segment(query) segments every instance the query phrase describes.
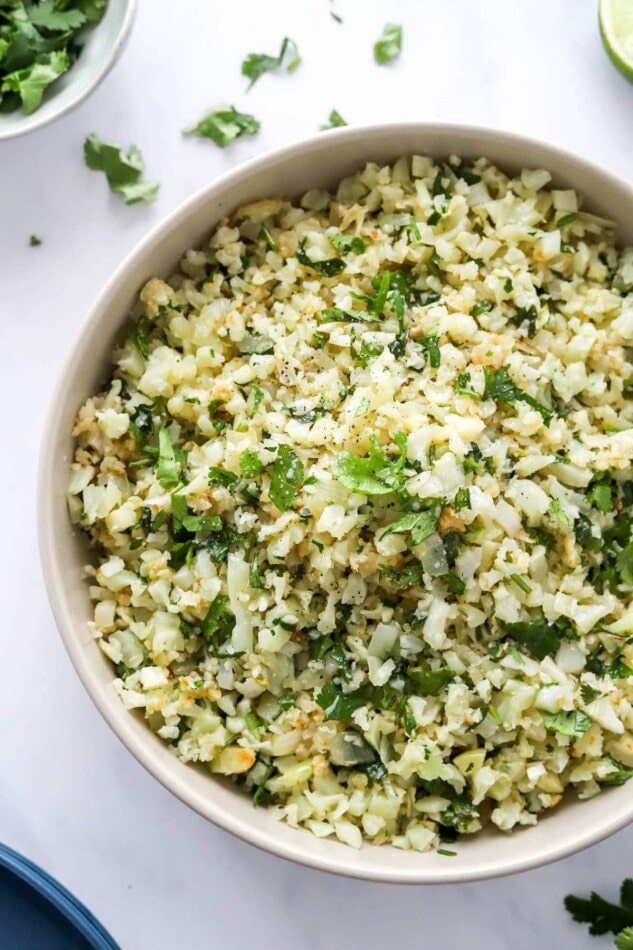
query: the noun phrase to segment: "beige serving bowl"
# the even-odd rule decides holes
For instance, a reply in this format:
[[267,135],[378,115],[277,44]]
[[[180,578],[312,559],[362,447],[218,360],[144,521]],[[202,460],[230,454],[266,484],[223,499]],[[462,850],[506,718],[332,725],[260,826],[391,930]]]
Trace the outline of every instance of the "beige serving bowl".
[[99,391],[111,366],[111,353],[141,286],[152,276],[169,277],[185,250],[199,246],[221,217],[248,201],[271,196],[297,197],[310,188],[332,186],[367,161],[386,163],[406,154],[428,154],[439,159],[454,154],[470,160],[483,155],[506,170],[546,167],[558,186],[576,188],[584,198],[586,208],[621,222],[620,244],[633,244],[633,190],[628,183],[573,155],[546,144],[498,131],[453,125],[419,123],[335,130],[257,158],[226,174],[193,197],[155,229],[119,267],[90,310],[64,368],[50,407],[41,454],[38,487],[39,542],[46,585],[53,612],[70,658],[99,711],[129,750],[164,786],[206,818],[243,839],[277,855],[319,869],[372,880],[399,883],[442,883],[474,880],[534,868],[573,853],[611,835],[633,819],[633,784],[610,789],[590,801],[568,800],[533,827],[507,834],[491,830],[459,840],[456,857],[364,845],[358,852],[334,840],[317,838],[306,830],[295,830],[273,819],[266,809],[253,807],[250,798],[228,781],[212,775],[205,769],[183,764],[139,716],[126,710],[112,687],[113,670],[86,627],[92,613],[82,569],[91,556],[82,534],[70,525],[64,493],[74,446],[71,433],[76,412],[85,399]]

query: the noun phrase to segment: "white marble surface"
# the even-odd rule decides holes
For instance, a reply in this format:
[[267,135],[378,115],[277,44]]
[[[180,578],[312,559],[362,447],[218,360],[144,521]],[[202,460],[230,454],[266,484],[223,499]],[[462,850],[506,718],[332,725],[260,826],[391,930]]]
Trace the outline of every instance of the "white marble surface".
[[[631,177],[633,89],[613,69],[600,48],[594,0],[449,0],[437,4],[415,0],[247,0],[226,5],[208,0],[142,0],[131,42],[113,73],[80,110],[33,135],[0,145],[0,321],[2,437],[0,472],[5,542],[0,546],[2,625],[0,640],[0,838],[57,874],[104,922],[126,950],[192,947],[321,950],[391,946],[490,950],[610,946],[610,939],[594,940],[568,919],[561,902],[564,894],[602,888],[614,893],[622,877],[633,872],[633,829],[558,865],[505,880],[435,889],[391,887],[344,880],[292,866],[229,837],[188,810],[145,773],[104,724],[75,676],[57,635],[44,592],[37,554],[34,515],[35,469],[45,409],[64,354],[88,305],[109,274],[153,224],[216,174],[253,154],[315,131],[334,106],[352,123],[399,119],[444,119],[506,128],[554,141]],[[156,205],[128,207],[108,193],[103,177],[84,168],[82,139],[92,131],[123,144],[138,143],[161,190]],[[221,152],[210,143],[182,139],[178,130],[221,100],[255,112],[264,123],[261,134]],[[264,77],[247,96],[238,65],[249,51],[273,52],[286,33],[297,40],[305,61],[292,77]],[[380,69],[373,64],[371,46],[387,19],[404,24],[404,51],[397,66]],[[32,232],[44,239],[41,248],[27,246]],[[330,19],[331,8],[345,18],[342,26]]]

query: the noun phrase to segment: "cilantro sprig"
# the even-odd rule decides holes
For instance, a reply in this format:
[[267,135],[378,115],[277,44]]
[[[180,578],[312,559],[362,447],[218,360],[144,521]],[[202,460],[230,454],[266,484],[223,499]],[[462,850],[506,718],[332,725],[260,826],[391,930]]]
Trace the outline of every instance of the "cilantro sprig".
[[92,170],[105,172],[111,192],[121,194],[127,205],[142,201],[151,202],[156,199],[159,186],[156,182],[140,180],[145,167],[140,150],[132,144],[126,155],[124,149],[113,143],[103,141],[93,132],[84,141],[84,156],[87,167]]
[[625,879],[620,888],[620,904],[608,901],[593,891],[588,899],[572,895],[568,895],[565,899],[565,907],[576,922],[589,924],[589,933],[595,936],[602,935],[610,932],[616,935],[614,943],[618,950],[633,950],[633,879]]

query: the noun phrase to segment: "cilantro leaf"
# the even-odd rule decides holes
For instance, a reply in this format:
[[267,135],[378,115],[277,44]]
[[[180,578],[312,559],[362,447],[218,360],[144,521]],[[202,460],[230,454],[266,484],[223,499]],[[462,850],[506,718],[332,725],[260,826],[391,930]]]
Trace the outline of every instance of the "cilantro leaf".
[[132,145],[126,155],[123,149],[115,144],[102,141],[94,132],[87,137],[84,143],[84,156],[86,164],[91,170],[105,172],[111,191],[122,195],[127,205],[142,201],[153,202],[156,198],[159,186],[156,182],[140,181],[144,168],[144,162],[139,149]]
[[383,29],[383,32],[379,40],[374,44],[374,57],[376,62],[381,65],[387,64],[397,58],[401,54],[402,36],[402,26],[387,23]]
[[265,467],[258,454],[255,449],[246,449],[241,453],[239,461],[241,471],[245,478],[251,478],[255,477],[263,472]]
[[266,73],[281,67],[288,49],[292,58],[286,68],[288,73],[294,71],[301,61],[296,44],[292,39],[285,37],[282,42],[279,55],[276,57],[265,54],[250,53],[243,62],[241,68],[242,75],[250,79],[249,90],[259,78]]
[[1,91],[18,93],[25,113],[29,116],[40,106],[45,90],[60,76],[68,70],[70,62],[67,52],[63,50],[56,50],[21,69],[16,70],[5,75],[2,82]]
[[416,341],[423,347],[427,355],[429,364],[431,368],[439,368],[441,361],[441,352],[439,347],[437,334],[428,334],[421,337]]
[[207,112],[199,121],[184,129],[183,134],[187,135],[192,134],[200,138],[209,138],[219,147],[224,148],[236,139],[248,135],[255,135],[260,130],[260,123],[253,115],[238,112],[234,106],[222,105],[217,105]]
[[201,625],[201,631],[207,646],[216,650],[229,639],[235,624],[235,618],[228,606],[229,602],[228,597],[224,595],[218,595],[212,603]]
[[601,935],[610,932],[617,934],[625,928],[630,928],[633,924],[633,904],[631,900],[631,891],[633,887],[633,880],[627,878],[622,884],[620,896],[621,905],[609,902],[593,891],[589,899],[570,895],[565,898],[564,905],[575,921],[589,924],[589,932],[593,935]]
[[142,317],[138,320],[132,322],[128,330],[128,339],[130,339],[143,359],[147,360],[149,356],[149,338],[151,331],[151,325],[149,321],[146,317]]
[[407,682],[410,687],[410,691],[416,695],[421,696],[437,696],[443,688],[449,684],[454,680],[455,676],[454,672],[447,668],[435,670],[409,670],[407,673]]
[[540,413],[546,426],[548,426],[555,414],[553,410],[539,402],[515,384],[510,378],[507,367],[503,367],[498,370],[491,370],[487,367],[484,367],[485,384],[483,398],[510,403],[522,401]]
[[556,653],[561,643],[561,637],[557,630],[543,619],[526,622],[519,622],[502,624],[502,628],[508,636],[525,647],[532,655],[541,660]]
[[31,7],[28,14],[30,22],[36,26],[52,32],[74,30],[80,28],[87,20],[86,15],[80,10],[76,9],[58,10],[55,0],[41,0],[38,4]]
[[335,721],[343,721],[349,718],[355,710],[367,704],[367,700],[358,690],[346,694],[331,681],[324,684],[316,697],[316,701],[325,711],[328,718]]
[[398,489],[399,485],[399,474],[406,458],[402,455],[395,463],[377,443],[376,439],[372,435],[370,453],[368,457],[362,458],[347,452],[340,453],[335,466],[331,469],[332,473],[348,490],[362,494],[373,495],[387,494]]
[[351,252],[357,255],[363,253],[367,246],[365,241],[361,237],[340,233],[331,238],[331,243],[339,253]]
[[269,496],[280,511],[284,512],[292,508],[299,488],[303,483],[305,474],[303,465],[296,455],[292,447],[286,444],[281,444],[278,449],[272,472]]
[[313,262],[308,256],[305,250],[306,240],[304,237],[297,249],[296,256],[298,261],[303,265],[312,268],[317,274],[328,277],[337,275],[343,271],[346,266],[344,261],[339,258],[334,258],[323,261]]
[[410,533],[412,545],[417,545],[436,531],[439,518],[443,504],[439,499],[427,499],[428,510],[408,513],[384,530],[381,537],[396,533]]
[[349,125],[336,109],[332,109],[329,116],[328,123],[320,125],[320,130],[324,131],[339,127],[343,127]]
[[582,736],[591,726],[591,719],[583,712],[579,710],[567,712],[551,713],[543,710],[539,710],[547,729],[565,736],[576,737]]
[[180,483],[178,464],[176,457],[175,450],[173,446],[167,429],[161,428],[158,433],[159,439],[159,451],[156,469],[156,477],[162,487],[167,490],[174,488]]

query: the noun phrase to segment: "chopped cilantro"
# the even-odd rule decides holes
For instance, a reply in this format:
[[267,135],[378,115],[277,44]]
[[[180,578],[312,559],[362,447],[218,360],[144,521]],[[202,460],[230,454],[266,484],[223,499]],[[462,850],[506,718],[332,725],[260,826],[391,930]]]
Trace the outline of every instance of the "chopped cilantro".
[[29,243],[31,247],[33,247],[40,246],[42,243],[42,239],[35,235],[31,235],[30,238]]
[[407,683],[410,690],[413,694],[421,696],[437,696],[443,688],[449,684],[455,679],[455,675],[453,671],[447,668],[433,670],[407,670]]
[[518,643],[524,646],[532,655],[541,660],[556,653],[561,643],[561,635],[554,626],[549,624],[544,619],[525,622],[505,623],[501,625],[505,633]]
[[222,486],[232,490],[237,486],[239,479],[235,473],[217,466],[210,466],[208,473],[208,484],[213,487],[218,486]]
[[431,368],[439,368],[441,361],[441,352],[439,347],[437,334],[428,334],[419,338],[418,342],[427,354],[429,364]]
[[457,375],[454,386],[456,393],[473,397],[474,398],[481,398],[479,393],[478,393],[472,388],[471,379],[471,374],[467,372]]
[[334,475],[348,490],[369,495],[379,495],[397,491],[401,486],[401,471],[407,457],[402,452],[397,460],[391,459],[378,444],[374,436],[370,436],[371,446],[369,456],[364,458],[355,456],[347,452],[340,453],[332,470]]
[[470,490],[467,488],[460,488],[457,492],[452,505],[453,509],[457,512],[465,508],[470,508],[471,506]]
[[376,62],[381,65],[387,64],[397,58],[401,54],[402,38],[402,26],[387,23],[384,28],[382,35],[378,41],[374,44],[374,57]]
[[601,695],[600,691],[596,689],[589,684],[584,682],[581,687],[581,694],[582,702],[586,705],[590,704],[590,703]]
[[243,62],[241,68],[242,75],[250,79],[249,90],[259,78],[267,72],[274,70],[282,66],[287,52],[289,52],[290,60],[286,67],[287,72],[292,72],[300,64],[301,60],[296,44],[291,38],[285,37],[282,42],[280,51],[277,57],[264,54],[250,53]]
[[543,710],[539,710],[547,729],[569,737],[578,737],[583,735],[591,726],[591,719],[583,712],[579,710],[568,712],[551,713]]
[[261,227],[261,235],[264,239],[269,249],[273,251],[278,251],[278,246],[276,242],[268,228],[262,224]]
[[492,305],[490,301],[484,300],[480,301],[473,306],[470,311],[470,315],[474,317],[480,316],[482,314],[488,312],[492,309]]
[[361,237],[339,233],[332,238],[331,242],[339,253],[351,252],[357,255],[363,253],[367,246],[365,241]]
[[138,320],[131,322],[128,332],[128,339],[130,339],[143,359],[147,361],[149,354],[149,338],[151,330],[151,326],[149,320],[145,317],[140,317]]
[[159,186],[156,182],[140,181],[144,168],[144,161],[137,146],[131,146],[126,155],[123,149],[115,144],[102,141],[94,132],[87,137],[84,143],[84,156],[86,165],[92,170],[104,172],[111,191],[122,195],[127,204],[133,204],[142,201],[153,202],[156,198]]
[[439,518],[443,504],[439,499],[426,499],[425,501],[428,506],[428,510],[408,513],[385,529],[380,537],[385,537],[390,534],[409,533],[414,546],[420,543],[436,531]]
[[207,112],[198,122],[194,123],[183,130],[184,135],[192,134],[200,138],[209,138],[222,149],[238,138],[256,134],[260,128],[260,123],[253,115],[238,112],[234,106],[218,105]]
[[[297,260],[303,265],[311,268],[319,275],[328,277],[337,275],[345,269],[345,262],[339,258],[333,258],[323,261],[313,262],[308,256],[305,250],[306,241],[305,237],[301,242],[296,253]],[[328,308],[332,310],[338,308]]]
[[176,456],[175,450],[173,446],[167,428],[161,428],[158,433],[159,441],[159,450],[156,471],[156,477],[160,484],[165,490],[169,490],[179,485],[180,481],[179,467]]
[[291,446],[282,443],[278,449],[276,458],[273,466],[269,494],[272,501],[283,512],[289,510],[293,505],[299,488],[304,482],[304,466],[298,458]]
[[522,401],[540,413],[546,426],[548,426],[555,414],[553,410],[547,407],[518,387],[510,378],[507,367],[503,367],[498,370],[491,370],[487,367],[484,367],[485,384],[483,398],[510,403]]
[[241,471],[245,478],[253,478],[262,473],[265,467],[260,458],[256,450],[252,449],[246,449],[241,453],[239,461]]

